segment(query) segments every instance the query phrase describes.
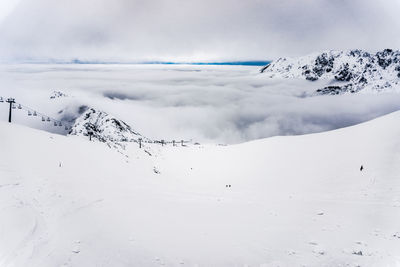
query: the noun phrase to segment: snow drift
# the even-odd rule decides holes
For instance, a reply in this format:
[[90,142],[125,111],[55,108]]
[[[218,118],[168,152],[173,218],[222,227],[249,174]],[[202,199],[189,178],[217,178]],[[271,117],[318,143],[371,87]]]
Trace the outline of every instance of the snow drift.
[[400,262],[400,181],[398,177],[400,170],[400,111],[357,126],[318,134],[288,137],[275,137],[232,146],[163,146],[149,144],[158,154],[150,157],[134,143],[127,145],[124,156],[100,142],[91,142],[80,136],[61,136],[0,121],[0,266],[197,266],[397,266]]

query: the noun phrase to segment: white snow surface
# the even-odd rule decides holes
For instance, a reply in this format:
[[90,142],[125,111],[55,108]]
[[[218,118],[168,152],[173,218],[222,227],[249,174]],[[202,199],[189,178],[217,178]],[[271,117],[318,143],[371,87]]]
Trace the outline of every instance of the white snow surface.
[[57,135],[19,125],[0,122],[0,267],[29,266],[291,266],[400,266],[400,111],[359,125],[323,133],[298,136],[269,138],[231,146],[202,145],[196,146],[162,146],[151,144],[154,154],[150,156],[134,142],[126,146],[124,155],[98,141],[89,142],[86,137]]

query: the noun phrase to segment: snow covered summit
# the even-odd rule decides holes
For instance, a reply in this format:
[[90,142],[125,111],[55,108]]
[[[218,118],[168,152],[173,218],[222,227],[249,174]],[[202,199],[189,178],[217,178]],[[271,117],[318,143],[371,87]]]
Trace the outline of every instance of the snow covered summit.
[[295,78],[304,78],[310,81],[323,80],[327,81],[324,87],[316,90],[316,94],[329,94],[333,95],[345,93],[354,93],[363,90],[368,90],[374,92],[384,91],[400,88],[398,85],[400,81],[400,50],[385,49],[374,54],[356,49],[358,50],[340,51],[329,51],[318,54],[312,54],[307,56],[296,58],[281,58],[264,67],[260,72],[268,74],[272,77]]
[[89,108],[79,117],[76,120],[70,131],[70,135],[87,136],[91,134],[93,139],[96,139],[102,142],[119,142],[136,141],[140,138],[143,140],[148,140],[139,133],[135,131],[127,124],[123,121],[116,118],[110,115],[105,112],[96,110],[92,108]]

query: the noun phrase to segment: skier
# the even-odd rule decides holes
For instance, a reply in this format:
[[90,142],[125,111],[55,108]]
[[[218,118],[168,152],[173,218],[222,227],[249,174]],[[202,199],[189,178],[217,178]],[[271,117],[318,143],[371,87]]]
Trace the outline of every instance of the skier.
[[361,165],[360,170],[361,171],[363,171],[364,168],[363,165]]

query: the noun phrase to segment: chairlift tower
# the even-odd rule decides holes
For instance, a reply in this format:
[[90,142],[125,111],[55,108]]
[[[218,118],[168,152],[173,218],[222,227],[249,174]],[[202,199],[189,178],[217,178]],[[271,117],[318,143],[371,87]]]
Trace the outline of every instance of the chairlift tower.
[[12,107],[15,102],[15,99],[13,98],[8,98],[6,102],[8,102],[10,104],[9,109],[9,123],[11,123],[12,115]]
[[92,130],[89,130],[88,133],[89,137],[89,141],[93,140],[92,139],[93,134],[94,134]]

